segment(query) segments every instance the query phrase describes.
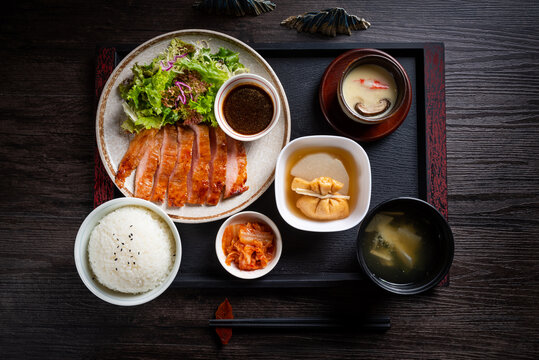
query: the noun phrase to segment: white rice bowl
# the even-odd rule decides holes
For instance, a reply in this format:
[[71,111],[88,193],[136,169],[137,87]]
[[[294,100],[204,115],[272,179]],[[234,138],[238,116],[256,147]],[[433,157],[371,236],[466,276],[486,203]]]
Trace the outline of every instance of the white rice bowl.
[[107,288],[124,293],[134,294],[147,292],[157,287],[164,282],[171,271],[175,261],[176,249],[174,237],[167,223],[155,213],[143,207],[135,206],[124,206],[108,214],[100,220],[91,233],[88,246],[88,257],[90,266],[97,281]]

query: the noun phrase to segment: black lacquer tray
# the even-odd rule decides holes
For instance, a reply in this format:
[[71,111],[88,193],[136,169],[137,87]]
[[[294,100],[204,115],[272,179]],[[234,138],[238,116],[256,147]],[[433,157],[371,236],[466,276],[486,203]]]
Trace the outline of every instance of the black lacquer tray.
[[[333,59],[347,50],[359,48],[374,48],[386,51],[401,63],[409,75],[413,90],[413,100],[410,112],[401,126],[391,135],[375,142],[362,144],[370,158],[372,174],[372,187],[371,208],[383,201],[397,196],[413,196],[429,201],[447,217],[445,125],[444,51],[442,43],[406,44],[318,43],[304,44],[249,44],[268,61],[280,79],[287,95],[290,107],[292,123],[291,140],[302,136],[320,134],[338,135],[323,117],[318,100],[318,91],[322,74]],[[363,279],[356,257],[355,245],[358,226],[344,232],[326,233],[315,233],[296,230],[284,222],[277,211],[273,184],[259,199],[246,209],[264,213],[275,221],[283,236],[283,251],[281,259],[273,271],[265,277],[254,280],[240,280],[227,273],[221,266],[215,254],[215,236],[223,220],[202,224],[177,224],[182,241],[183,253],[180,271],[172,286],[177,287],[206,288],[239,287],[243,288],[278,287],[320,287],[354,285]],[[132,50],[135,46],[100,46],[97,50],[96,77],[96,95],[97,99],[108,77],[118,62]],[[96,149],[96,163],[94,205],[122,195],[115,188],[102,166]],[[448,285],[448,276],[441,284]]]

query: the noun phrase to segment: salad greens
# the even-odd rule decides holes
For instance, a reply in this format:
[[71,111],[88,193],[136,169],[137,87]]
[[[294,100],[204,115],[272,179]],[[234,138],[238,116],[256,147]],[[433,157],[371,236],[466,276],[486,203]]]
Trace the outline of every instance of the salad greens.
[[199,41],[194,44],[187,43],[179,39],[175,38],[166,50],[147,65],[135,64],[132,69],[133,78],[119,85],[120,96],[125,100],[122,104],[128,119],[123,122],[122,128],[130,132],[137,132],[143,129],[159,128],[167,124],[173,124],[179,121],[184,124],[192,124],[205,123],[217,127],[213,109],[215,97],[219,89],[224,82],[234,75],[248,71],[239,61],[239,54],[223,47],[213,54],[206,41]]

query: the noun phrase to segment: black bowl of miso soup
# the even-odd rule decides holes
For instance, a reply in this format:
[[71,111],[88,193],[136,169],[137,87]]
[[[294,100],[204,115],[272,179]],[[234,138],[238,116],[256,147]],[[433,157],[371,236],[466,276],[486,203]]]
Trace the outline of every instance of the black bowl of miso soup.
[[446,219],[430,204],[420,199],[403,197],[385,201],[370,211],[360,225],[357,243],[357,256],[364,273],[377,285],[388,291],[399,294],[417,294],[428,290],[439,284],[448,272],[453,259],[454,245],[452,232]]

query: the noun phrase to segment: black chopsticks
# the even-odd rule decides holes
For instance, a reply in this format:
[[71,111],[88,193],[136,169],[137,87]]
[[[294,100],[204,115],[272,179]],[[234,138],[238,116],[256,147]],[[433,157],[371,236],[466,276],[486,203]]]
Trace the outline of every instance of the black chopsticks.
[[361,330],[377,330],[382,331],[387,330],[391,327],[390,318],[387,316],[365,316],[367,317],[349,319],[330,317],[272,318],[247,318],[225,319],[209,319],[209,327],[246,328],[271,329],[302,329],[341,328],[345,328]]

